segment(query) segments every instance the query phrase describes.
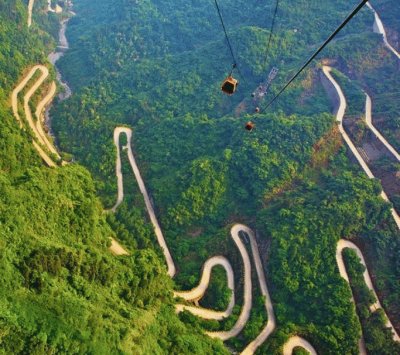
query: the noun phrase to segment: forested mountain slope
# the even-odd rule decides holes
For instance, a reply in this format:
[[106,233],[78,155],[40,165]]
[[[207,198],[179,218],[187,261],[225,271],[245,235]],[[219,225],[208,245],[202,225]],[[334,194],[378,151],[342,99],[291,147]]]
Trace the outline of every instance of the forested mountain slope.
[[[104,211],[96,195],[93,181],[87,170],[75,164],[53,169],[46,168],[33,148],[31,132],[21,130],[12,114],[10,102],[11,92],[28,68],[38,63],[47,64],[46,55],[55,47],[55,40],[43,30],[43,24],[50,25],[46,11],[47,1],[36,2],[33,26],[28,30],[26,25],[27,7],[22,1],[6,0],[0,6],[0,200],[0,354],[42,354],[57,353],[74,354],[91,353],[95,354],[116,353],[226,353],[225,348],[202,335],[199,329],[179,321],[175,314],[172,299],[172,283],[165,273],[165,265],[153,249],[130,250],[130,256],[118,259],[109,252],[110,237],[115,235],[106,221]],[[55,16],[53,23],[53,33],[58,32],[58,20]],[[146,228],[143,222],[142,237],[146,237]]]
[[[105,204],[111,206],[115,197],[114,158],[112,133],[116,125],[132,126],[134,149],[179,271],[175,279],[180,288],[191,288],[197,284],[198,271],[206,259],[212,255],[225,254],[237,261],[239,257],[226,238],[226,225],[239,221],[256,226],[267,247],[264,257],[278,320],[278,330],[260,352],[277,352],[288,334],[299,333],[308,337],[321,353],[357,353],[359,330],[345,286],[335,270],[334,249],[339,237],[355,238],[376,261],[374,271],[379,274],[381,291],[389,302],[392,316],[398,314],[396,278],[400,270],[392,267],[399,249],[399,236],[386,205],[379,198],[379,184],[367,180],[355,165],[349,163],[340,144],[334,122],[329,115],[330,105],[320,82],[317,62],[312,66],[269,111],[252,118],[252,108],[237,115],[237,107],[259,84],[273,66],[279,67],[279,73],[270,90],[269,99],[348,13],[356,2],[340,1],[294,1],[281,4],[270,52],[265,53],[274,3],[236,1],[220,5],[239,64],[239,91],[233,98],[225,98],[219,92],[219,83],[230,69],[231,61],[215,9],[210,2],[183,2],[147,1],[138,3],[99,1],[97,6],[91,6],[89,0],[76,1],[77,17],[72,20],[68,31],[71,41],[71,50],[61,61],[60,66],[75,91],[75,95],[53,111],[55,129],[61,146],[89,167],[96,178],[97,187]],[[373,71],[365,80],[376,81],[380,66],[392,73],[394,60],[384,51],[380,36],[372,33],[373,14],[365,8],[336,39],[325,53],[325,58],[353,72]],[[125,243],[136,245],[132,223],[143,207],[135,182],[128,181],[128,200],[110,220],[123,233]],[[255,311],[245,332],[228,344],[239,350],[257,335],[264,321]],[[203,305],[211,306],[224,297],[224,290],[215,287]],[[250,117],[256,122],[256,130],[249,135],[241,127]],[[371,348],[386,334],[377,332],[375,337],[365,335]],[[214,277],[216,284],[222,284],[224,276]],[[224,326],[228,330],[234,321],[229,319]],[[214,324],[206,323],[205,328],[216,329]],[[124,176],[129,179],[127,167]],[[389,335],[388,349],[392,346]]]
[[398,19],[400,15],[400,10],[395,0],[375,0],[374,4],[378,13],[385,25],[386,31],[390,40],[390,43],[398,50],[400,50],[400,25]]
[[[271,108],[256,115],[248,102],[251,94],[274,66],[280,70],[261,108],[350,11],[357,1],[281,1],[270,52],[266,53],[274,2],[234,0],[220,5],[238,61],[239,90],[233,97],[222,96],[219,86],[232,64],[213,1],[114,0],[76,0],[67,33],[71,48],[57,64],[74,92],[68,100],[56,103],[50,112],[55,139],[62,151],[73,155],[75,163],[53,169],[44,168],[31,144],[31,131],[20,131],[9,106],[11,92],[32,64],[47,64],[46,55],[54,48],[59,19],[55,13],[46,14],[47,0],[35,1],[32,28],[26,29],[26,2],[6,0],[0,7],[0,78],[1,146],[0,240],[2,279],[0,306],[0,349],[5,353],[106,353],[215,354],[229,352],[221,343],[205,336],[204,331],[230,330],[238,319],[244,300],[243,262],[228,233],[233,223],[244,223],[255,229],[278,326],[258,350],[259,354],[280,354],[286,341],[295,334],[308,340],[320,354],[358,354],[361,332],[370,353],[394,354],[400,351],[381,313],[369,309],[374,301],[360,278],[362,267],[354,254],[345,255],[352,290],[340,275],[335,257],[338,241],[344,237],[358,243],[366,257],[379,297],[395,326],[400,327],[399,281],[400,234],[391,217],[390,206],[380,198],[382,184],[365,176],[342,141],[329,100],[320,79],[322,60],[340,69],[360,87],[368,86],[378,94],[396,84],[399,65],[385,49],[380,35],[372,33],[373,14],[365,8]],[[226,256],[235,268],[235,304],[233,315],[221,322],[201,320],[186,312],[176,316],[171,290],[189,290],[197,285],[204,262],[217,254]],[[129,166],[130,158],[123,135],[120,142],[125,199],[114,213],[103,211],[114,206],[117,194],[113,132],[119,125],[133,128],[132,147],[178,271],[173,281],[169,277],[138,187]],[[253,270],[253,306],[249,320],[238,336],[226,341],[230,351],[241,351],[261,333],[268,321],[263,299]],[[212,272],[210,287],[198,305],[224,311],[231,295],[222,269]],[[129,252],[129,256],[114,257],[108,250],[111,236],[119,240]],[[349,84],[349,113],[360,114],[360,94]],[[253,132],[244,131],[243,124],[250,119],[257,125]],[[389,100],[391,114],[398,115],[398,106]]]

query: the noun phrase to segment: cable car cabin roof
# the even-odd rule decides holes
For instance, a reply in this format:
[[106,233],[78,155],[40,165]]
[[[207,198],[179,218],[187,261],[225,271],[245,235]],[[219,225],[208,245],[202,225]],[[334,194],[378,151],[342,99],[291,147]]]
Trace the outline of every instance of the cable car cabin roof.
[[226,79],[225,80],[222,85],[221,90],[225,93],[229,95],[232,95],[236,90],[238,83],[238,81],[232,77],[231,76]]

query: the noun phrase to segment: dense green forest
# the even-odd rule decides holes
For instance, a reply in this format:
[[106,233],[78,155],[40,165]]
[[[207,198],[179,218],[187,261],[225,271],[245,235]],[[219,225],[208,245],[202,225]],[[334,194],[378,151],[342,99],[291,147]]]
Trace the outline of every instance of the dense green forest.
[[365,342],[367,350],[372,353],[388,354],[396,354],[400,352],[400,344],[393,341],[391,332],[388,332],[385,325],[386,322],[385,317],[381,310],[371,311],[370,307],[376,302],[376,298],[367,287],[362,277],[365,268],[360,262],[358,257],[354,251],[350,250],[345,250],[345,256],[347,264],[347,269],[350,277],[353,290],[357,304],[357,310],[360,319],[363,325]]
[[[38,63],[46,63],[46,55],[55,47],[55,40],[46,30],[51,26],[53,34],[58,32],[58,20],[51,22],[45,12],[46,1],[37,1],[32,28],[27,29],[26,4],[20,1],[7,0],[0,3],[0,123],[0,268],[1,272],[0,303],[0,354],[63,354],[150,353],[227,353],[222,345],[204,336],[196,323],[184,324],[176,317],[172,299],[172,282],[166,275],[163,261],[152,248],[131,249],[129,257],[117,258],[108,251],[109,238],[116,235],[106,221],[102,206],[95,193],[94,182],[87,170],[75,164],[55,169],[45,168],[33,148],[28,133],[22,132],[12,114],[9,102],[12,90],[28,66]],[[137,224],[146,224],[138,217]]]
[[[77,17],[72,20],[68,32],[72,47],[59,65],[76,94],[56,108],[54,125],[61,147],[76,156],[95,176],[97,188],[104,203],[110,207],[115,201],[116,184],[114,175],[115,153],[111,139],[114,127],[121,124],[134,127],[134,149],[179,271],[175,279],[178,289],[196,286],[201,265],[212,255],[225,254],[240,265],[237,253],[229,241],[226,228],[230,223],[240,221],[257,227],[263,238],[271,244],[271,250],[263,257],[268,258],[267,268],[279,323],[279,331],[264,351],[277,351],[288,334],[299,333],[309,337],[320,351],[333,353],[356,352],[359,327],[350,303],[342,301],[350,291],[337,274],[333,250],[339,237],[365,236],[377,233],[387,235],[387,247],[398,244],[398,234],[392,225],[387,207],[378,200],[379,185],[364,178],[357,168],[348,164],[342,149],[338,158],[332,160],[339,146],[327,98],[319,81],[318,65],[313,65],[268,112],[253,117],[250,107],[238,117],[234,110],[253,90],[275,64],[280,70],[268,97],[276,93],[282,84],[350,10],[348,1],[325,2],[321,5],[306,1],[280,5],[276,33],[267,57],[265,52],[273,3],[235,1],[232,6],[221,6],[230,37],[238,58],[240,87],[238,94],[229,99],[219,94],[219,83],[229,69],[231,62],[214,8],[207,1],[198,3],[149,1],[136,4],[122,1],[118,7],[104,0],[95,7],[83,0],[76,3]],[[373,21],[372,13],[364,9],[335,41],[324,55],[360,71],[371,65],[361,58],[381,47],[379,36],[370,33]],[[286,244],[298,246],[288,260],[280,260],[286,253],[272,227],[280,229],[283,240],[294,226],[285,222],[286,212],[290,221],[295,209],[305,211],[298,216],[298,223],[320,225],[326,214],[338,211],[324,230],[304,229],[304,237],[314,241],[314,252],[294,238]],[[133,220],[144,207],[137,188],[126,168],[129,200],[112,219],[125,233],[124,240],[138,239]],[[291,271],[304,262],[300,256],[305,253],[320,264],[320,271],[304,272],[302,281]],[[253,329],[229,343],[239,350],[261,330],[262,324],[252,318]],[[394,280],[399,271],[387,269],[381,276],[382,290],[396,293]],[[294,190],[296,204],[283,207],[279,202],[282,192]],[[224,287],[211,287],[205,305],[224,297]],[[324,299],[315,303],[317,308],[294,312],[302,304],[310,305],[309,296]],[[256,131],[249,134],[242,129],[243,122],[251,118],[256,122]],[[326,193],[328,206],[317,214],[308,206],[317,206]],[[394,295],[390,304],[396,314],[397,303]],[[320,262],[321,255],[330,251],[331,256]],[[282,278],[285,268],[281,265],[290,265],[286,278]],[[204,322],[207,329],[215,329],[215,324]],[[341,171],[340,175],[327,178],[335,171]],[[325,277],[315,283],[320,272]],[[288,297],[288,287],[295,296]],[[330,296],[321,297],[324,289]],[[349,192],[343,198],[342,188]],[[382,262],[385,250],[377,261]],[[375,79],[380,68],[375,67]],[[240,300],[240,285],[237,294]]]
[[[281,1],[270,51],[266,53],[274,2],[235,0],[221,8],[238,62],[239,91],[232,98],[221,95],[219,86],[232,64],[213,1],[153,0],[119,0],[74,0],[74,17],[70,20],[67,32],[70,48],[57,64],[73,91],[71,99],[55,103],[51,111],[52,127],[61,151],[73,155],[75,163],[55,169],[45,169],[31,146],[28,133],[20,131],[9,106],[10,93],[30,65],[47,62],[46,56],[54,47],[60,19],[55,13],[46,14],[47,0],[35,1],[32,28],[26,29],[26,2],[7,0],[0,5],[0,137],[0,262],[2,273],[0,311],[0,353],[103,353],[216,354],[229,352],[221,343],[203,335],[205,330],[229,330],[238,318],[243,300],[242,262],[228,232],[233,223],[242,222],[256,230],[278,327],[257,353],[278,355],[290,335],[304,336],[322,354],[357,354],[361,329],[372,354],[394,354],[399,346],[391,340],[380,313],[367,313],[371,301],[360,279],[361,268],[351,252],[346,258],[357,308],[351,302],[351,289],[339,274],[334,256],[339,238],[349,238],[361,246],[374,275],[379,296],[394,324],[400,327],[400,262],[400,236],[390,214],[390,206],[379,197],[382,188],[378,180],[369,180],[351,159],[341,140],[328,98],[319,79],[322,59],[344,72],[354,83],[343,83],[350,96],[351,110],[348,115],[359,115],[363,102],[358,89],[367,87],[377,99],[377,111],[391,110],[385,133],[395,124],[399,112],[395,100],[381,101],[378,97],[398,83],[399,64],[383,47],[380,36],[372,33],[373,14],[365,8],[269,110],[256,115],[249,96],[275,65],[280,70],[261,106],[265,104],[350,11],[357,1]],[[172,289],[190,289],[198,284],[203,263],[213,255],[226,255],[234,266],[237,304],[231,317],[222,322],[200,320],[187,312],[175,315]],[[115,213],[103,213],[115,204],[117,189],[113,132],[119,124],[133,128],[133,149],[179,273],[172,281],[167,275],[164,259],[147,216],[143,200],[130,168],[126,151],[122,150],[125,199]],[[268,318],[253,270],[254,303],[249,322],[239,336],[228,341],[229,350],[240,351],[261,332]],[[216,269],[201,306],[225,309],[230,295],[223,270]],[[129,256],[115,258],[108,250],[110,236],[119,240],[129,251]],[[257,125],[251,134],[242,128],[248,119]],[[397,32],[396,15],[388,15],[387,20]],[[392,2],[381,0],[379,10]]]
[[[358,339],[360,330],[357,320],[352,312],[340,310],[349,309],[350,293],[345,281],[337,274],[335,258],[336,242],[344,236],[372,235],[381,228],[379,224],[383,221],[390,222],[390,214],[387,206],[375,198],[380,188],[376,181],[368,180],[360,174],[351,173],[342,150],[331,163],[329,171],[325,170],[318,176],[303,182],[291,191],[284,193],[271,204],[261,211],[257,221],[260,227],[271,239],[271,249],[276,251],[270,253],[267,269],[271,282],[271,293],[274,300],[277,318],[281,325],[264,346],[265,353],[275,353],[287,335],[296,332],[308,337],[317,348],[324,349],[322,353],[358,353],[357,343],[351,343],[349,339]],[[344,324],[346,330],[343,334],[340,329]],[[335,299],[337,303],[331,303]]]

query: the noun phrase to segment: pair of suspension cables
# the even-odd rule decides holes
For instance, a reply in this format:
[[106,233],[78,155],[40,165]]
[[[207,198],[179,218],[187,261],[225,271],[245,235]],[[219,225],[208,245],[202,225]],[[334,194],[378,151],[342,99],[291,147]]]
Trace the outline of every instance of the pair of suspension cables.
[[[262,108],[264,111],[268,109],[285,91],[290,85],[304,70],[316,57],[335,37],[352,19],[363,7],[369,0],[362,0],[351,12],[346,18],[338,27],[328,38],[311,56],[289,80],[271,100]],[[234,53],[226,28],[221,12],[218,0],[214,0],[215,4],[225,36],[232,58],[233,62],[232,67],[232,72],[236,67],[240,73]],[[279,0],[276,0],[275,10],[273,16],[271,27],[267,44],[265,62],[266,63],[269,54],[270,46],[273,35],[275,23],[279,6]]]
[[[227,32],[226,26],[224,22],[218,0],[214,0],[215,6],[221,23],[226,40],[228,48],[230,52],[232,59],[232,68],[230,74],[231,75],[234,69],[237,69],[240,75],[242,76],[240,72],[231,42]],[[275,23],[279,6],[279,1],[281,0],[276,0],[276,3],[272,21],[268,40],[265,59],[264,62],[264,67],[266,63],[268,56],[270,46],[273,35]]]

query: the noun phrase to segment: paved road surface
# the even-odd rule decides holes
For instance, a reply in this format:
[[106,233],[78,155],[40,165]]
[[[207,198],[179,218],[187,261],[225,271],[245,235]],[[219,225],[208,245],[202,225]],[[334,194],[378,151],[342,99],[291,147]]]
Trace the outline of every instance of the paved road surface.
[[44,121],[42,118],[43,110],[44,112],[45,107],[49,105],[53,99],[56,93],[56,85],[54,81],[53,81],[50,86],[49,92],[47,94],[39,103],[35,112],[36,120],[36,130],[39,135],[44,143],[48,150],[52,153],[59,159],[62,159],[58,152],[55,148],[53,144],[48,140],[47,135],[44,131],[42,125]]
[[[117,202],[111,210],[115,211],[121,203],[124,197],[123,188],[123,181],[119,142],[120,136],[123,132],[127,138],[127,145],[126,147],[130,164],[139,186],[139,188],[144,198],[146,207],[155,231],[157,238],[159,244],[163,250],[168,266],[168,273],[172,278],[175,274],[175,266],[155,214],[142,178],[134,157],[131,146],[132,131],[128,128],[122,127],[117,127],[114,132],[114,143],[117,149],[116,172],[118,184]],[[249,237],[253,236],[252,231],[247,227],[236,223],[231,230],[231,235],[242,257],[244,266],[244,291],[243,304],[240,316],[232,329],[228,331],[212,332],[207,333],[212,337],[226,340],[239,334],[247,322],[252,308],[252,292],[251,265],[249,256],[245,246],[241,240],[239,234],[242,231],[249,234]],[[204,292],[208,285],[207,274],[211,273],[213,262],[204,265],[203,274],[204,278],[200,284],[189,297],[195,296]],[[211,316],[214,320],[217,312],[195,307],[196,309],[196,314],[205,318]],[[231,267],[221,258],[213,260],[220,262],[226,266],[225,270],[228,272],[228,280],[234,278],[233,271]],[[185,296],[185,292],[176,294]],[[182,308],[181,304],[177,310]]]
[[31,27],[32,21],[32,15],[34,3],[34,0],[29,0],[28,7],[28,20],[27,24],[28,28]]
[[395,50],[390,44],[388,41],[386,31],[382,22],[377,12],[376,11],[369,2],[367,2],[367,6],[372,10],[374,14],[375,20],[373,27],[374,32],[382,35],[385,46],[399,59],[400,59],[400,53]]
[[251,247],[254,261],[256,268],[261,292],[265,299],[265,306],[267,313],[267,324],[255,340],[254,340],[242,351],[241,355],[250,355],[254,353],[258,347],[262,345],[276,328],[276,320],[273,308],[273,305],[271,300],[266,282],[264,271],[256,240],[254,234],[252,230],[248,229],[246,232],[249,237]]
[[[371,306],[371,311],[378,309],[383,309],[380,302],[373,285],[366,263],[364,258],[359,248],[353,243],[349,241],[343,239],[338,242],[336,254],[336,259],[339,269],[340,274],[349,284],[349,280],[343,259],[342,253],[345,248],[348,248],[354,250],[365,268],[363,275],[365,283],[369,289],[374,295],[377,301]],[[393,336],[394,341],[400,341],[399,335],[397,333],[391,322],[385,312],[386,320],[387,318],[386,326],[392,329]]]
[[[246,226],[239,224],[235,224],[231,229],[231,236],[239,250],[244,264],[244,293],[242,309],[237,321],[233,328],[229,331],[207,332],[209,336],[220,339],[224,341],[236,336],[241,332],[249,319],[252,306],[252,290],[251,267],[250,258],[245,245],[241,239],[239,234],[243,232],[247,234],[249,238],[260,287],[262,294],[265,298],[265,305],[268,316],[268,320],[267,324],[258,337],[245,348],[241,354],[246,355],[253,354],[258,347],[266,340],[276,327],[276,322],[273,307],[266,283],[263,266],[254,234],[252,230]],[[121,151],[119,141],[120,135],[124,133],[127,138],[127,145],[123,148],[127,150],[130,164],[144,198],[145,202],[151,221],[156,232],[158,241],[164,252],[167,262],[170,276],[173,277],[175,273],[175,266],[162,233],[156,217],[146,189],[135,160],[131,147],[131,143],[132,133],[131,129],[124,127],[117,127],[114,132],[114,143],[117,149],[116,170],[118,185],[117,201],[112,210],[115,211],[124,199],[122,170],[120,157]],[[201,279],[199,285],[190,291],[178,291],[173,294],[177,297],[180,297],[188,301],[199,300],[205,293],[209,285],[212,269],[217,265],[223,266],[227,274],[228,282],[228,286],[233,292],[228,308],[224,312],[219,312],[199,307],[177,304],[177,311],[179,312],[185,309],[202,318],[220,320],[230,315],[235,304],[234,291],[234,273],[231,265],[225,257],[221,256],[216,256],[209,259],[204,265]],[[299,337],[294,337],[289,339],[289,344],[295,344]],[[304,339],[304,344],[308,344]]]
[[[19,123],[20,127],[23,128],[23,122],[19,114],[18,109],[18,97],[19,93],[23,90],[34,75],[38,71],[42,72],[40,76],[32,87],[27,92],[24,97],[24,109],[25,117],[37,140],[43,146],[51,145],[46,138],[44,139],[37,129],[37,126],[34,124],[29,104],[30,99],[38,89],[43,83],[49,74],[48,70],[45,66],[39,65],[35,65],[30,71],[27,75],[17,86],[13,91],[11,97],[11,102],[14,116]],[[33,140],[33,144],[36,149],[43,160],[49,167],[55,167],[56,165],[46,152],[42,149],[40,145]],[[39,104],[43,106],[43,101]]]
[[[336,118],[339,123],[339,127],[340,133],[361,166],[369,178],[375,178],[373,174],[366,163],[361,156],[351,140],[345,131],[343,127],[343,119],[347,106],[346,100],[342,90],[339,85],[332,76],[331,73],[332,68],[328,66],[323,66],[323,72],[335,89],[335,91],[339,98],[339,105],[336,111]],[[391,208],[391,212],[398,229],[400,229],[400,218],[394,208]],[[385,201],[390,202],[389,198],[382,189],[381,196]]]
[[118,186],[117,204],[112,209],[114,212],[121,203],[124,197],[123,186],[123,179],[121,167],[121,160],[119,140],[121,134],[124,133],[127,138],[127,148],[129,161],[133,172],[139,186],[141,192],[144,198],[145,204],[159,244],[162,249],[167,262],[168,269],[168,273],[172,278],[176,272],[175,266],[157,219],[148,194],[139,170],[136,163],[132,150],[131,137],[132,139],[132,130],[124,127],[117,127],[114,132],[114,143],[117,149],[116,171]]
[[283,350],[283,355],[291,355],[295,347],[300,347],[306,350],[312,355],[317,355],[317,353],[313,347],[309,342],[302,338],[298,336],[293,336],[295,337],[290,338],[288,342],[285,343]]
[[396,150],[382,135],[376,128],[373,124],[372,121],[372,101],[369,95],[365,93],[366,97],[366,104],[365,108],[366,114],[366,123],[369,128],[375,135],[385,146],[393,155],[400,163],[400,156],[398,152]]
[[[335,89],[339,99],[339,106],[337,109],[336,117],[339,122],[339,129],[344,139],[364,170],[370,178],[375,178],[367,165],[359,154],[357,150],[345,131],[342,123],[347,104],[342,90],[338,83],[334,79],[331,74],[331,68],[327,66],[323,66],[323,72]],[[358,249],[354,249],[352,246],[356,248],[354,244],[346,244],[345,241],[340,241],[337,248],[336,258],[340,273],[347,281],[349,281],[341,255],[344,244],[353,249],[361,256],[362,261],[365,266],[365,261],[361,253]],[[360,340],[359,345],[360,354],[365,355],[366,353],[365,341],[364,341],[363,336]],[[400,222],[397,214],[392,208],[392,214],[399,228],[400,228]],[[364,278],[368,287],[374,291],[373,287],[368,274],[369,284],[364,272]],[[386,194],[382,192],[382,197],[388,201]],[[395,333],[394,339],[397,340],[397,334]]]
[[174,292],[174,297],[179,297],[184,299],[187,301],[196,301],[201,299],[207,290],[210,281],[212,269],[218,265],[224,268],[226,272],[228,288],[232,291],[230,302],[226,310],[221,312],[206,309],[201,307],[197,307],[178,304],[177,307],[177,311],[180,312],[184,310],[187,310],[194,314],[207,319],[221,320],[231,315],[235,302],[235,298],[234,275],[232,267],[228,259],[222,256],[216,256],[207,260],[203,267],[202,276],[199,285],[193,289],[189,291]]

